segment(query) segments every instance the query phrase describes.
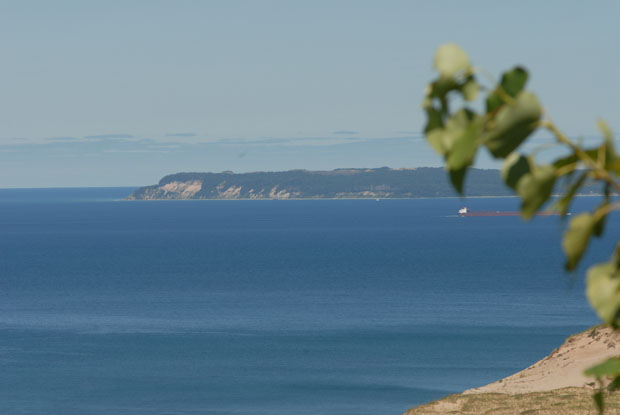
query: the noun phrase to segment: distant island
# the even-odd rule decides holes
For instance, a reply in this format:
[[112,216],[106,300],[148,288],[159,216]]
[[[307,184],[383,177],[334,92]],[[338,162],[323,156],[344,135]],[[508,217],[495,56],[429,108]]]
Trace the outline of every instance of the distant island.
[[[434,168],[428,167],[395,169],[383,167],[366,169],[356,168],[325,171],[294,170],[278,172],[235,173],[228,171],[217,173],[178,173],[166,176],[156,185],[141,187],[127,197],[131,200],[221,199],[315,199],[416,198],[451,197],[458,196],[449,184],[446,171],[442,168]],[[501,181],[498,170],[471,169],[466,180],[466,196],[509,196],[513,194]]]
[[[447,181],[446,171],[442,168],[413,168],[393,169],[385,167],[368,169],[339,169],[328,171],[295,170],[278,172],[257,172],[236,174],[228,171],[217,173],[179,173],[166,176],[156,185],[142,187],[133,192],[128,198],[133,200],[192,199],[292,199],[399,198],[444,197],[457,196]],[[498,170],[473,169],[468,175],[467,192],[468,196],[506,196],[511,194],[500,181]]]

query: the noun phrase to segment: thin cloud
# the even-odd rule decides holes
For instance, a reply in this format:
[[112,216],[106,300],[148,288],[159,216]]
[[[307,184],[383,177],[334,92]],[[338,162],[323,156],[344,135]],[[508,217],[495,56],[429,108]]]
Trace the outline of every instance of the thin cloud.
[[154,149],[176,149],[181,148],[181,145],[177,144],[158,144],[154,145],[148,145],[149,148]]
[[255,139],[223,139],[217,140],[213,143],[219,144],[230,145],[251,144],[253,145],[262,144],[278,144],[294,142],[294,141],[303,140],[299,138],[259,138]]
[[169,151],[162,149],[163,150],[147,149],[108,149],[101,151],[104,153],[134,153],[138,154],[143,153],[169,153]]
[[52,141],[62,141],[60,142],[73,141],[78,140],[78,138],[74,137],[66,136],[63,136],[59,137],[52,137],[47,139],[47,140]]
[[185,138],[196,137],[197,135],[197,134],[190,132],[183,132],[179,133],[167,133],[166,132],[165,137],[172,137]]
[[217,140],[213,143],[219,144],[230,145],[240,145],[244,144],[255,145],[276,145],[280,144],[282,145],[299,143],[312,141],[313,142],[322,142],[333,141],[335,138],[323,137],[305,137],[283,138],[261,137],[262,138],[239,139],[223,139]]
[[[337,138],[331,137],[308,137],[274,138],[269,137],[238,139],[221,139],[210,143],[219,145],[240,145],[263,146],[321,146],[329,147],[336,145],[351,145],[365,143],[387,143],[400,142],[421,141],[424,137],[420,134],[416,136],[369,137],[341,137]],[[206,145],[210,144],[204,143]]]
[[401,142],[418,141],[425,139],[423,136],[410,136],[406,137],[404,136],[402,137],[386,137],[374,138],[370,138],[359,140],[359,142],[363,142],[370,143],[370,142],[375,143]]
[[331,133],[331,134],[340,135],[355,135],[359,134],[359,131],[349,130],[339,130]]
[[70,158],[74,159],[75,158],[82,157],[83,155],[75,153],[60,153],[58,154],[50,154],[46,155],[47,157],[52,158]]
[[[388,137],[323,137],[319,136],[297,137],[266,137],[223,139],[189,143],[170,139],[166,141],[154,140],[150,138],[122,139],[92,139],[88,140],[72,137],[55,137],[36,142],[30,142],[0,143],[0,153],[38,153],[53,157],[64,157],[68,154],[74,154],[83,155],[87,154],[130,153],[158,153],[193,154],[197,151],[201,151],[212,146],[224,148],[237,148],[236,153],[241,157],[246,156],[248,151],[260,151],[254,149],[267,148],[285,148],[290,149],[295,148],[323,147],[327,149],[337,146],[359,146],[376,145],[381,146],[397,144],[413,143],[417,144],[424,141],[421,137],[392,136]],[[113,134],[114,137],[127,135]]]
[[136,144],[149,144],[160,143],[160,142],[154,139],[150,138],[142,138],[140,139],[132,141]]
[[125,134],[104,134],[102,135],[92,135],[82,137],[85,139],[130,139],[135,137],[133,135]]

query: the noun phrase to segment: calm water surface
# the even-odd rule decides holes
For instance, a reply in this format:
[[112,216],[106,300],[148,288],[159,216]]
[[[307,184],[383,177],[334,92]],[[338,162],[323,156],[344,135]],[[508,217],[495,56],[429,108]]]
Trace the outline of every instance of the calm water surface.
[[[584,300],[582,278],[564,275],[558,237],[562,229],[558,218],[538,218],[526,225],[517,217],[457,218],[453,214],[466,203],[473,210],[516,210],[516,199],[436,200],[210,201],[122,202],[131,189],[49,189],[45,190],[0,190],[0,414],[400,414],[411,406],[496,380],[523,368],[552,351],[567,335],[583,330],[597,321]],[[588,256],[588,261],[604,260],[619,223],[613,220],[607,235]],[[594,199],[581,198],[575,210],[594,204]]]

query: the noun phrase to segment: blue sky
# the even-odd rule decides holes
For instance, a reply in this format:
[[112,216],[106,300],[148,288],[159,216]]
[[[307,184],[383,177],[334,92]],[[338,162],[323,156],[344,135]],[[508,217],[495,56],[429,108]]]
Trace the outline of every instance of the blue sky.
[[[596,136],[595,118],[604,117],[617,132],[620,124],[620,57],[618,21],[620,2],[520,1],[306,1],[131,1],[0,1],[0,187],[99,186],[155,184],[163,175],[180,171],[245,171],[305,168],[438,166],[441,162],[420,137],[424,117],[419,107],[424,86],[433,76],[431,61],[436,46],[454,41],[467,50],[475,64],[495,74],[518,63],[528,66],[532,76],[530,84],[556,122],[570,135]],[[487,157],[480,157],[479,167],[497,166]]]

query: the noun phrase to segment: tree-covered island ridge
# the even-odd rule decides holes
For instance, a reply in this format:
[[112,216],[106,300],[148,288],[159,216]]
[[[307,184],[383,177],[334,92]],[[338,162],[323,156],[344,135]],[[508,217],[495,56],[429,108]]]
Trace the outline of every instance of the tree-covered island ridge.
[[[139,188],[127,198],[134,200],[187,199],[300,199],[343,198],[406,198],[453,197],[458,195],[447,180],[444,168],[427,167],[395,169],[384,167],[367,169],[355,168],[324,171],[296,170],[273,172],[234,173],[230,172],[212,173],[179,173],[166,176],[160,180],[158,184]],[[469,173],[468,188],[468,196],[509,196],[514,193],[502,184],[498,170],[471,169]],[[592,187],[584,187],[579,194],[592,194],[596,189]]]

